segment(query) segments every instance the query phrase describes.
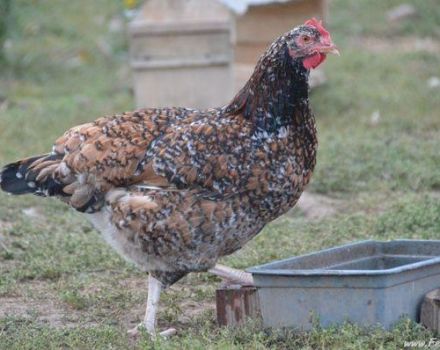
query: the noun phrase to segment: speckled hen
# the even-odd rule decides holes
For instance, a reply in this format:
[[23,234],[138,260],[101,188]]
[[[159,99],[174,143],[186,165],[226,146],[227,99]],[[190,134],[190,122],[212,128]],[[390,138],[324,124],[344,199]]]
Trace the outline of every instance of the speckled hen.
[[206,110],[198,110],[183,108],[149,108],[98,119],[93,122],[72,128],[56,141],[51,153],[21,160],[5,166],[1,173],[1,189],[13,194],[31,193],[42,196],[55,196],[87,216],[109,244],[124,257],[149,274],[149,289],[146,315],[142,324],[151,334],[155,333],[155,315],[161,289],[168,287],[190,272],[199,271],[210,271],[223,277],[243,283],[252,283],[252,279],[248,274],[216,264],[218,259],[236,251],[261,231],[265,225],[294,206],[310,179],[316,162],[317,139],[314,118],[309,106],[308,93],[308,71],[323,62],[327,53],[338,53],[329,35],[320,22],[312,19],[288,32],[276,40],[260,59],[249,81],[230,103],[223,107]]

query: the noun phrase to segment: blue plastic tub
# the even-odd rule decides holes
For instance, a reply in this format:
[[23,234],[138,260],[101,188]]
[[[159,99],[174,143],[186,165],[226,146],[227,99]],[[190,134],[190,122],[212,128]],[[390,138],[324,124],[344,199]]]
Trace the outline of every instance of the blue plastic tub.
[[420,305],[426,293],[440,287],[440,240],[397,240],[388,242],[374,241],[364,241],[324,250],[310,254],[278,261],[248,269],[252,274],[259,294],[263,322],[266,327],[293,327],[304,330],[309,330],[317,320],[322,327],[349,321],[366,326],[379,324],[388,329],[403,316],[418,321]]

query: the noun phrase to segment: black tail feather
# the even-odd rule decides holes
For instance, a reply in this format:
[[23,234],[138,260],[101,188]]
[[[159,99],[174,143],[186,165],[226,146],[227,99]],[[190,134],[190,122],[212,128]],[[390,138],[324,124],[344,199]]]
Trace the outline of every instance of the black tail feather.
[[29,185],[24,179],[24,175],[19,171],[20,166],[20,162],[9,164],[4,167],[1,173],[1,179],[0,186],[3,191],[14,194],[20,195],[21,194],[32,193],[36,190]]
[[57,179],[56,165],[54,170],[47,168],[53,166],[62,161],[63,155],[53,154],[47,154],[26,159],[6,165],[0,172],[0,189],[13,195],[32,194],[46,197],[51,196],[64,197],[63,201],[69,204],[80,212],[91,213],[99,211],[105,203],[104,198],[105,194],[96,190],[92,193],[83,201],[80,200],[80,206],[75,206],[68,197],[72,196],[71,192],[67,193],[63,191],[69,183],[69,178]]
[[36,179],[40,171],[34,171],[29,168],[37,161],[49,161],[59,159],[61,156],[52,154],[48,155],[46,154],[22,160],[5,166],[0,173],[0,188],[4,191],[15,195],[19,195],[33,193],[39,195],[51,196],[52,195],[64,195],[62,190],[64,186],[56,181],[52,176],[47,177],[44,181],[38,182]]

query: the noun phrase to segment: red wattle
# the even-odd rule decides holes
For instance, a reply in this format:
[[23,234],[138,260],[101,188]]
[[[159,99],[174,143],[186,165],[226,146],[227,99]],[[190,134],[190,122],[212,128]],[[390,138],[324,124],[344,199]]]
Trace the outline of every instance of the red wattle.
[[326,55],[322,53],[316,53],[316,54],[306,58],[303,60],[303,64],[306,69],[313,69],[320,65],[326,58]]

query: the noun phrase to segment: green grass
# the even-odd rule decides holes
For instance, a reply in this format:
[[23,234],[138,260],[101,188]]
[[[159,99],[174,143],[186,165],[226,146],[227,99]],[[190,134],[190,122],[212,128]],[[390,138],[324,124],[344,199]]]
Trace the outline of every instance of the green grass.
[[[440,52],[401,49],[400,42],[408,43],[418,37],[438,38],[440,34],[440,8],[435,0],[409,1],[418,9],[419,17],[392,24],[386,22],[384,11],[401,2],[396,0],[333,0],[330,4],[330,32],[343,53],[341,57],[329,57],[325,64],[328,84],[313,91],[312,103],[317,116],[320,142],[317,168],[309,190],[326,196],[337,203],[335,214],[321,219],[310,220],[298,209],[272,223],[242,250],[224,259],[223,263],[242,268],[357,240],[408,238],[438,239],[440,234],[440,109],[439,88],[429,88],[426,80],[439,74]],[[177,326],[180,335],[166,341],[160,339],[154,342],[145,334],[137,344],[124,333],[142,318],[146,295],[145,275],[123,261],[79,215],[55,201],[29,197],[11,197],[0,193],[0,349],[107,349],[111,348],[176,349],[401,349],[405,340],[428,340],[435,335],[404,319],[390,331],[360,328],[349,324],[324,330],[317,327],[312,331],[303,333],[286,330],[269,333],[254,323],[237,329],[217,328],[212,304],[219,280],[206,274],[191,274],[164,294],[159,315],[159,328]],[[109,32],[109,22],[117,16],[122,16],[122,1],[13,1],[9,38],[5,53],[8,63],[0,66],[0,164],[33,154],[47,152],[56,137],[69,127],[103,115],[132,109],[131,81],[127,71],[127,50],[126,33]],[[381,49],[365,45],[365,37],[382,42]],[[28,218],[24,208],[39,208],[35,219]],[[379,120],[372,120],[372,114],[379,112]]]
[[[411,35],[423,37],[426,36],[440,38],[440,10],[437,0],[408,0],[404,1],[400,0],[363,0],[359,1],[349,0],[334,0],[330,13],[333,32],[335,38],[341,36],[345,38],[355,39],[362,35],[371,35],[381,37],[394,37],[402,35]],[[392,23],[387,22],[386,12],[396,6],[403,4],[403,3],[413,5],[417,13],[412,20],[405,20]]]

